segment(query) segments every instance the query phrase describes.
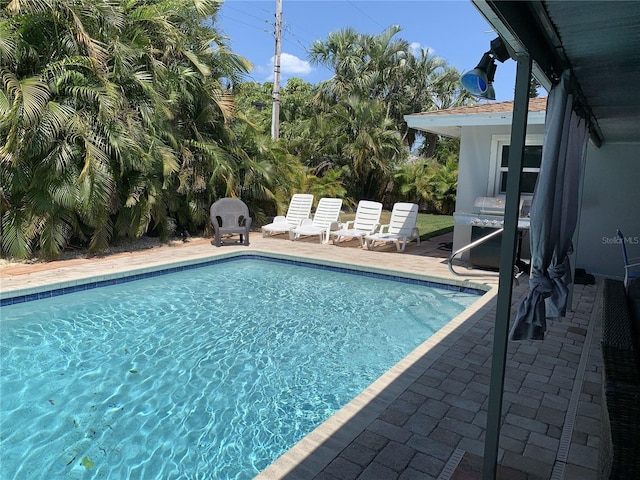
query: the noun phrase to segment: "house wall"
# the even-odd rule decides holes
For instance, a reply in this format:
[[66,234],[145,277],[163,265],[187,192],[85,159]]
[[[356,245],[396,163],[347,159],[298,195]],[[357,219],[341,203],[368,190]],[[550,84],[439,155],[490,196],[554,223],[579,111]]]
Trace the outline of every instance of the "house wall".
[[627,239],[627,250],[629,257],[640,257],[640,143],[620,144],[603,144],[599,150],[589,143],[585,163],[581,208],[577,233],[575,266],[597,276],[623,278],[624,273],[621,247],[616,238],[616,229],[620,229]]
[[[621,247],[616,238],[616,228],[625,234],[628,257],[640,258],[640,143],[616,144],[604,144],[599,149],[589,143],[585,161],[579,221],[575,237],[574,266],[597,276],[623,278],[624,273]],[[492,135],[510,135],[510,126],[475,126],[462,128],[457,198],[455,212],[473,213],[475,199],[480,196],[493,196],[488,190],[491,178],[496,172],[490,171]],[[453,251],[471,243],[471,226],[456,224],[454,228]],[[529,124],[527,135],[544,134],[544,125]],[[524,257],[527,258],[529,237],[525,237]],[[468,260],[470,254],[466,252],[458,258]]]
[[[495,175],[495,169],[491,169],[491,144],[493,135],[510,135],[510,125],[502,126],[485,126],[463,127],[461,135],[460,148],[460,157],[458,179],[458,185],[455,212],[473,213],[475,199],[480,196],[493,196],[493,192],[488,191],[490,181]],[[453,251],[463,247],[471,242],[472,226],[455,224],[454,228]],[[544,125],[528,124],[527,135],[544,134]],[[468,260],[469,255],[467,251],[458,258]],[[525,238],[525,248],[528,253],[527,241]]]

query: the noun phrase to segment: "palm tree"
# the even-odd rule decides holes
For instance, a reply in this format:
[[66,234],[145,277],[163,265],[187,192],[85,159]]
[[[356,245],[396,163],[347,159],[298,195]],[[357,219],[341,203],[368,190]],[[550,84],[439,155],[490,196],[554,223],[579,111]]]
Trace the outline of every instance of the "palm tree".
[[232,154],[224,148],[225,142],[219,140],[229,138],[228,123],[235,114],[234,104],[227,87],[222,84],[221,77],[232,83],[250,68],[248,62],[227,50],[221,37],[212,29],[202,24],[203,18],[214,17],[220,5],[214,0],[195,2],[191,8],[167,0],[151,4],[132,4],[132,11],[126,11],[127,18],[136,19],[126,25],[125,38],[138,47],[138,53],[146,69],[146,77],[150,82],[144,85],[149,105],[141,119],[145,130],[150,134],[141,139],[147,170],[146,174],[138,175],[141,165],[132,161],[130,176],[139,180],[120,193],[127,208],[118,212],[118,233],[137,237],[151,228],[164,239],[176,229],[194,229],[207,224],[209,206],[216,197],[211,178],[230,179],[229,188],[234,188]]
[[454,212],[457,190],[458,168],[458,163],[455,158],[448,158],[444,164],[437,164],[434,168],[429,179],[429,186],[431,187],[432,197],[439,205],[440,214],[450,215]]
[[369,198],[381,198],[387,185],[393,165],[403,158],[405,152],[399,135],[392,121],[385,116],[385,104],[376,100],[363,100],[353,96],[337,106],[335,113],[339,127],[336,136],[342,144],[341,152],[344,160],[344,169],[352,179],[349,183],[348,193],[357,200]]
[[422,210],[429,211],[433,209],[433,199],[431,187],[429,184],[430,174],[430,160],[421,160],[406,162],[398,166],[394,174],[394,188],[396,189],[395,196],[403,200],[413,203],[418,203]]
[[409,201],[421,204],[421,209],[447,215],[454,212],[457,188],[458,164],[456,155],[452,154],[441,163],[436,158],[404,163],[399,167],[394,176],[399,186],[401,198],[405,198]]
[[417,133],[409,131],[403,117],[407,114],[439,108],[447,108],[471,101],[469,94],[458,87],[460,73],[448,65],[444,59],[434,56],[430,50],[422,48],[415,53],[406,40],[395,38],[402,28],[393,25],[378,35],[361,34],[352,29],[346,29],[328,34],[327,40],[314,42],[309,51],[311,63],[323,65],[335,72],[332,78],[319,84],[318,97],[325,104],[334,104],[350,96],[357,96],[364,99],[378,99],[386,105],[386,117],[393,120],[408,146],[412,146]]
[[55,255],[70,237],[84,218],[93,219],[100,230],[108,229],[109,198],[113,188],[107,141],[99,122],[112,115],[114,106],[118,104],[118,93],[104,77],[104,63],[107,57],[104,45],[87,32],[99,25],[107,29],[120,20],[117,12],[110,3],[100,1],[85,5],[64,1],[47,3],[28,1],[8,3],[1,19],[4,51],[0,74],[3,79],[0,130],[3,140],[0,150],[1,173],[7,204],[3,217],[3,250],[14,256],[24,257],[30,254],[35,240],[46,256]]
[[333,78],[319,84],[319,94],[323,97],[325,102],[329,103],[333,100],[353,93],[353,89],[363,90],[364,77],[358,74],[361,69],[361,65],[366,54],[362,45],[362,35],[350,28],[330,33],[325,41],[316,40],[309,48],[310,60],[312,64],[325,66],[334,72]]
[[[467,104],[473,100],[466,90],[460,88],[460,74],[455,68],[448,65],[445,60],[432,54],[430,50],[421,48],[417,54],[409,57],[406,66],[405,73],[406,77],[403,83],[404,88],[396,108],[394,117],[397,121],[405,143],[411,148],[415,143],[418,132],[409,128],[404,119],[404,115],[423,111],[430,111],[455,107]],[[435,145],[434,138],[431,143]]]
[[211,203],[219,179],[231,179],[226,189],[236,188],[234,151],[225,149],[232,135],[229,124],[235,113],[228,87],[249,70],[247,61],[225,50],[224,41],[203,19],[214,18],[220,3],[214,0],[200,0],[185,4],[166,0],[136,3],[104,0],[28,0],[10,2],[0,15],[0,75],[3,80],[0,90],[0,136],[0,176],[3,185],[2,248],[11,256],[26,257],[37,247],[46,255],[55,256],[72,238],[87,242],[92,250],[100,250],[119,235],[139,236],[152,228],[165,238],[181,223],[203,226],[206,222],[206,206]]

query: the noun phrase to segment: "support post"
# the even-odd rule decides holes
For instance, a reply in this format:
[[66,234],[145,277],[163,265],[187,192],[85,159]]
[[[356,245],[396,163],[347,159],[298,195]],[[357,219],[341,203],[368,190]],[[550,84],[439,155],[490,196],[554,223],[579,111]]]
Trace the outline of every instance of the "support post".
[[529,98],[529,88],[532,66],[531,58],[528,53],[518,53],[516,57],[517,64],[515,93],[508,164],[505,207],[504,228],[500,252],[499,279],[492,359],[488,408],[484,450],[483,472],[482,476],[483,480],[495,480],[496,476],[500,431],[502,419],[502,408],[507,346],[511,305],[514,267],[518,234],[518,223],[521,179],[526,133]]
[[282,0],[276,0],[275,43],[274,68],[274,77],[272,99],[272,129],[271,127],[272,140],[277,140],[279,136],[280,95],[280,76],[281,39],[282,17]]

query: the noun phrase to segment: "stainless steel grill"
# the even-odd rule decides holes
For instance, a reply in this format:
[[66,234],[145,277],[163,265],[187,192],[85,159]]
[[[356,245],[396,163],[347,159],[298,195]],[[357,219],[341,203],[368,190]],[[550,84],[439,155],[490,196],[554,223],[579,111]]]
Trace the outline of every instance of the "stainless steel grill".
[[[504,224],[505,197],[501,196],[495,197],[486,197],[482,196],[476,198],[472,212],[468,213],[464,212],[455,212],[454,215],[455,222],[462,225],[468,225],[492,228],[502,228]],[[526,197],[520,200],[518,228],[522,230],[529,230],[529,215],[531,204],[531,198]]]

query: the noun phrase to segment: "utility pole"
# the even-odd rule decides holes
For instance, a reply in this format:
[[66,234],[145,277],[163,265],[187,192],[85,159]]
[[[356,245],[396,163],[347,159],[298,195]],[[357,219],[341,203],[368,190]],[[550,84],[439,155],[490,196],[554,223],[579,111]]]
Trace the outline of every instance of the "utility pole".
[[282,8],[282,0],[276,0],[276,12],[275,35],[274,77],[272,99],[272,126],[271,131],[273,140],[279,139],[279,125],[280,103],[280,67],[281,45]]

